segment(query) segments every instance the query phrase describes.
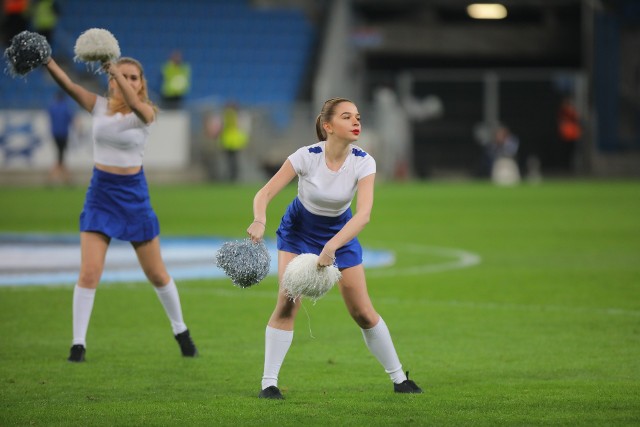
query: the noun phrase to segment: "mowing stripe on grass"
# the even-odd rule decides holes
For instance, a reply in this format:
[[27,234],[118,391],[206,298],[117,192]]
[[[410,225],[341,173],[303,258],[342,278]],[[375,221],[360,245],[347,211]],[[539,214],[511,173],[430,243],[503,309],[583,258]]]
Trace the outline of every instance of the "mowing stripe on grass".
[[[640,310],[633,310],[609,307],[604,308],[576,306],[522,304],[449,300],[432,300],[421,298],[414,298],[406,299],[390,297],[383,297],[377,296],[374,301],[379,304],[390,305],[403,305],[470,309],[486,311],[536,312],[565,313],[571,313],[578,314],[582,313],[606,316],[619,316],[640,317]],[[243,298],[276,299],[276,288],[274,287],[269,290],[259,289],[260,284],[253,287],[242,289],[231,286],[223,288],[217,287],[204,288],[185,285],[180,286],[180,293],[191,293],[207,295],[213,295],[226,298]],[[341,296],[332,290],[321,300],[342,300]]]

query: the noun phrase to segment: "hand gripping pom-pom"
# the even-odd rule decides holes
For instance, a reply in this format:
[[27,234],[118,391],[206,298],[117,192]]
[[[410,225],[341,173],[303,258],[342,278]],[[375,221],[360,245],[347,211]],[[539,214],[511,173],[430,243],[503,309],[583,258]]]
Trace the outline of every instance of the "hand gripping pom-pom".
[[215,258],[217,266],[220,267],[236,286],[246,288],[258,283],[265,278],[269,271],[271,259],[268,250],[263,242],[254,243],[249,239],[245,239],[241,241],[235,241],[225,242],[222,246],[216,253]]
[[8,72],[12,77],[23,76],[43,64],[47,63],[51,55],[51,48],[45,37],[37,33],[27,31],[23,31],[11,38],[11,45],[5,50],[4,55],[8,63]]
[[292,300],[304,296],[316,301],[325,295],[341,278],[341,273],[337,267],[332,265],[324,267],[317,267],[318,255],[306,253],[295,257],[287,266],[283,275],[282,284],[287,296]]
[[98,28],[91,28],[82,33],[76,40],[74,51],[75,56],[73,60],[90,63],[97,62],[102,63],[118,59],[121,54],[118,42],[112,33],[107,30]]

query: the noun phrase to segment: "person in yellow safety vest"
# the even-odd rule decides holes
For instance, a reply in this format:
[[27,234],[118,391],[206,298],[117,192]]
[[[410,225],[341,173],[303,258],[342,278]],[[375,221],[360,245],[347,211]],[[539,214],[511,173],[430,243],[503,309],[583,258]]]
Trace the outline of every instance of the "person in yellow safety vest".
[[180,108],[183,99],[190,89],[191,77],[191,70],[190,65],[182,61],[182,53],[178,50],[174,50],[169,59],[164,65],[162,69],[162,79],[161,94],[163,101],[163,108],[173,109]]
[[53,33],[58,22],[58,18],[60,11],[58,3],[54,0],[38,0],[33,9],[32,24],[34,30],[46,38],[50,45],[53,43]]
[[229,181],[234,182],[238,180],[239,176],[239,157],[238,153],[246,147],[249,137],[248,132],[245,130],[240,122],[238,107],[235,103],[230,103],[224,108],[223,115],[222,129],[220,136],[220,142],[227,158],[228,169],[228,173],[227,177]]

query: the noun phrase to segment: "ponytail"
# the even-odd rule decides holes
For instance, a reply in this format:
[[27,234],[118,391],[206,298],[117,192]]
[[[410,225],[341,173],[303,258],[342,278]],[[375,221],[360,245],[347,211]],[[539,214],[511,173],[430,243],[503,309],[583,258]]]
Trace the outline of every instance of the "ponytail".
[[318,140],[318,141],[322,141],[326,140],[327,137],[326,132],[323,127],[322,124],[321,120],[322,114],[318,114],[317,118],[316,119],[316,126],[315,124],[316,129],[316,133]]

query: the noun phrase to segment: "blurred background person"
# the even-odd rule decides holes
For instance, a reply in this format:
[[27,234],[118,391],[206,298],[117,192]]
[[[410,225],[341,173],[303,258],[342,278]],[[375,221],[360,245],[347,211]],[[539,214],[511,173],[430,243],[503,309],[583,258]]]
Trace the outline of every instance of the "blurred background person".
[[[378,145],[376,155],[378,169],[381,176],[390,179],[403,180],[409,178],[411,167],[410,163],[411,153],[411,128],[410,117],[402,106],[395,90],[388,86],[383,86],[376,89],[373,94],[375,106],[375,121],[382,143]],[[370,148],[369,151],[376,151]]]
[[71,175],[65,164],[65,156],[67,148],[70,130],[73,120],[73,110],[66,94],[62,91],[58,91],[47,109],[50,121],[50,126],[51,134],[55,143],[57,156],[55,165],[50,172],[48,181],[50,185],[56,185],[62,183],[67,185],[71,184]]
[[491,179],[495,183],[505,185],[517,184],[520,180],[520,175],[519,168],[517,164],[517,155],[520,143],[518,138],[507,126],[501,125],[496,130],[493,142],[488,148],[488,158],[490,166]]
[[490,177],[496,160],[503,158],[515,159],[517,155],[520,144],[519,138],[514,134],[511,131],[508,127],[501,124],[493,125],[486,123],[478,123],[474,130],[475,137],[478,143],[482,148],[482,156],[477,169],[477,175],[482,178]]
[[563,170],[570,172],[574,172],[574,158],[577,145],[582,134],[579,116],[571,96],[565,96],[562,100],[558,112],[558,133],[560,141],[560,159]]
[[199,157],[204,168],[205,176],[208,181],[214,181],[220,178],[218,165],[219,163],[219,139],[222,126],[222,120],[220,114],[213,109],[209,109],[203,114],[202,121],[202,131],[203,137],[200,146],[200,153]]
[[168,109],[177,109],[182,107],[182,103],[185,96],[189,91],[191,83],[191,69],[190,64],[183,62],[182,52],[176,49],[171,54],[169,59],[165,63],[162,68],[162,81],[161,85],[162,107]]
[[53,46],[55,29],[58,23],[58,19],[60,12],[59,3],[55,0],[36,0],[35,5],[34,3],[31,19],[31,25],[33,30],[46,38],[49,44]]
[[4,16],[2,22],[2,31],[3,43],[8,47],[12,38],[19,33],[28,29],[29,25],[29,0],[3,0],[3,12]]
[[495,161],[495,159],[503,157],[515,159],[519,146],[519,138],[506,126],[503,125],[498,127],[495,133],[495,137],[493,143],[489,148],[489,155],[492,161]]
[[241,171],[240,166],[241,161],[240,156],[240,152],[246,147],[249,137],[249,119],[247,115],[239,110],[238,105],[234,102],[230,102],[225,106],[222,116],[222,128],[220,132],[220,143],[225,154],[227,171],[226,177],[228,181],[235,182],[239,180]]

